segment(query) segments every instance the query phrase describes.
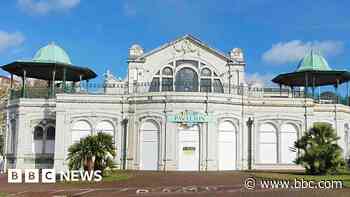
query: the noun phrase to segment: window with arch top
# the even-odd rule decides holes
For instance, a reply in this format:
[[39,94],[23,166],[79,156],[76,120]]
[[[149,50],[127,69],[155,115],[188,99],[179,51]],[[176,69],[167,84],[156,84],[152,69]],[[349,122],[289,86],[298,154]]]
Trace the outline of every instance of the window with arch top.
[[152,80],[151,85],[149,89],[150,92],[165,92],[169,91],[184,92],[208,92],[223,93],[224,91],[220,78],[215,71],[206,65],[205,63],[192,60],[177,60],[175,64],[172,62],[168,64],[161,69],[157,71]]
[[173,71],[172,68],[168,67],[165,67],[162,72],[162,75],[165,76],[172,76],[173,75]]
[[33,139],[33,152],[37,154],[48,153],[54,153],[55,147],[55,127],[53,126],[43,126],[39,125],[41,126],[37,126],[34,128]]
[[198,75],[195,70],[189,67],[185,67],[181,69],[176,73],[175,90],[177,92],[197,92],[198,90]]
[[275,126],[270,123],[265,123],[260,126],[259,130],[258,141],[258,147],[259,145],[258,151],[259,159],[259,163],[269,164],[273,164],[277,163],[277,130]]

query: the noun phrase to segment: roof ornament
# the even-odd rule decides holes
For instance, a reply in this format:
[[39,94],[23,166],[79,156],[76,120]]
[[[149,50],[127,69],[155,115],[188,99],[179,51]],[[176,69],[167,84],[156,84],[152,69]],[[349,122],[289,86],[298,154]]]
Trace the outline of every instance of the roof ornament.
[[198,56],[200,56],[200,54],[196,47],[189,41],[189,40],[185,39],[181,42],[175,43],[173,46],[173,47],[177,54],[178,53],[179,53],[183,55],[190,53],[197,53]]
[[111,73],[109,69],[107,69],[105,74],[104,75],[106,81],[113,80],[115,80],[115,78],[113,74]]
[[243,62],[244,60],[243,50],[240,48],[235,48],[233,49],[229,52],[229,54],[230,58],[239,62]]
[[129,50],[129,58],[131,59],[135,59],[143,55],[144,54],[144,50],[143,49],[140,45],[136,44],[133,44]]

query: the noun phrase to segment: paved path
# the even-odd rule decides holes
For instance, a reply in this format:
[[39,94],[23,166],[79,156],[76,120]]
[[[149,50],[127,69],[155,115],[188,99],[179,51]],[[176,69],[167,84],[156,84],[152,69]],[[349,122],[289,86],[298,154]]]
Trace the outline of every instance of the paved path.
[[284,190],[248,190],[243,187],[243,181],[251,175],[241,172],[152,172],[138,172],[129,172],[132,177],[130,179],[123,181],[86,184],[11,184],[7,183],[7,177],[4,176],[0,177],[0,191],[8,193],[12,196],[27,197],[71,197],[75,196],[90,197],[100,196],[104,197],[113,196],[121,197],[126,196],[163,196],[167,197],[178,196],[206,196],[210,197],[223,196],[240,196],[245,197],[266,196],[314,197],[325,196],[346,197],[350,197],[350,189],[346,189],[331,191],[319,191],[296,190],[292,191]]

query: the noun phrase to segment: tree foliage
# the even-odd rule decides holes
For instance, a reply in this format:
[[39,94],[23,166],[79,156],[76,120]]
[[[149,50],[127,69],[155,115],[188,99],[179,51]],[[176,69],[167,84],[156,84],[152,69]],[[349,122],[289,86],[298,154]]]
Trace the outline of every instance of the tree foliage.
[[342,155],[342,150],[337,143],[337,141],[339,138],[334,130],[330,124],[324,123],[318,123],[302,136],[302,138],[295,142],[295,148],[300,149],[300,154],[294,163],[302,165],[305,167],[306,173],[311,174],[332,174],[336,173],[345,166],[345,161]]
[[87,171],[98,170],[102,171],[108,167],[113,167],[113,158],[115,157],[116,153],[113,143],[112,136],[108,134],[104,133],[99,133],[96,135],[92,135],[82,139],[78,142],[75,143],[69,147],[68,151],[69,169],[74,170],[80,169],[82,168]]

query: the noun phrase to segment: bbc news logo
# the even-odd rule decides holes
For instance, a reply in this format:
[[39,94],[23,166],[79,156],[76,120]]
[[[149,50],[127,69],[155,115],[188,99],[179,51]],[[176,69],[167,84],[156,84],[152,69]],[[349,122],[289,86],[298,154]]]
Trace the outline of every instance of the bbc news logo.
[[[90,171],[80,171],[76,170],[68,171],[63,171],[57,172],[53,169],[42,169],[40,174],[39,169],[27,169],[23,170],[19,169],[8,169],[8,183],[53,183],[67,181],[73,181],[94,182],[98,182],[102,181],[102,172],[99,170],[88,172]],[[24,173],[24,179],[23,176],[23,171]]]

